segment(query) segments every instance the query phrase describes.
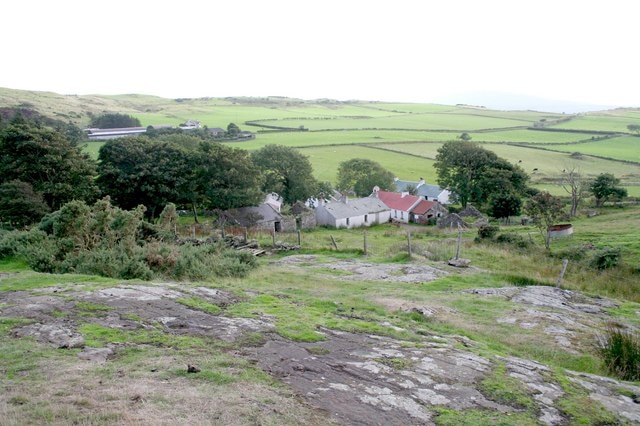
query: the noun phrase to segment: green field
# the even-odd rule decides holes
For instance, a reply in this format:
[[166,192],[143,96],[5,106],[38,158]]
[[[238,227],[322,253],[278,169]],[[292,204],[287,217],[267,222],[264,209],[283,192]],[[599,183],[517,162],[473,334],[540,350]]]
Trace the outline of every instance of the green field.
[[[640,195],[640,138],[630,135],[626,126],[640,123],[640,110],[620,109],[573,115],[528,111],[498,111],[478,107],[425,104],[319,100],[311,101],[279,97],[170,99],[140,95],[98,96],[64,96],[50,93],[0,89],[0,106],[22,106],[36,109],[44,114],[86,126],[91,116],[108,111],[131,114],[139,118],[143,125],[160,124],[177,125],[189,119],[200,120],[205,126],[226,128],[230,121],[257,134],[254,140],[230,143],[233,147],[254,150],[274,143],[298,148],[310,158],[317,178],[334,182],[339,163],[350,158],[362,157],[377,161],[401,178],[436,180],[432,162],[441,143],[454,140],[463,132],[469,132],[473,141],[478,142],[510,161],[519,164],[531,175],[533,183],[557,192],[551,185],[568,163],[574,162],[586,175],[595,176],[600,173],[612,173],[621,179],[631,195]],[[275,132],[248,123],[297,129],[302,127],[311,131]],[[85,145],[84,150],[96,159],[101,142],[92,142]],[[543,124],[558,131],[531,130],[534,125]],[[619,132],[627,135],[612,137],[597,132]],[[582,159],[576,160],[571,153],[582,153]],[[531,149],[535,146],[546,149]]]

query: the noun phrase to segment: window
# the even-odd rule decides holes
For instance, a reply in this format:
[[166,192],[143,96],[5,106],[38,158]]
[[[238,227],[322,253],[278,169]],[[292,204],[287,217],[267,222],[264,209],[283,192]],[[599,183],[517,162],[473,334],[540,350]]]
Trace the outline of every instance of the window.
[[364,222],[367,223],[368,221],[368,215],[364,215]]
[[350,224],[350,218],[346,218],[346,225],[349,226]]

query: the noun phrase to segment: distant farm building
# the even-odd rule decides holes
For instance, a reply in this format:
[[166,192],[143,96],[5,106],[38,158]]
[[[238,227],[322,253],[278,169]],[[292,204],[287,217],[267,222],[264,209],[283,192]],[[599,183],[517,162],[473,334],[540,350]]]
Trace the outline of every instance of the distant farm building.
[[418,181],[411,181],[401,180],[396,178],[394,181],[395,182],[396,192],[402,193],[405,192],[410,192],[417,196],[429,201],[437,201],[441,204],[449,204],[450,200],[451,192],[438,186],[439,185],[426,184],[423,178]]

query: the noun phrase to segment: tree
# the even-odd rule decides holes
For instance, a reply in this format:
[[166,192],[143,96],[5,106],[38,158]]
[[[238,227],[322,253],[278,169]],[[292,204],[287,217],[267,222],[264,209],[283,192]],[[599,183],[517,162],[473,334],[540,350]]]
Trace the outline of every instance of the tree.
[[627,129],[632,132],[635,132],[636,134],[640,134],[640,125],[636,124],[629,124],[628,126],[627,124]]
[[522,201],[519,195],[512,193],[498,193],[491,196],[489,203],[489,214],[493,217],[499,219],[507,219],[507,223],[510,217],[519,215],[522,207]]
[[470,134],[466,132],[464,132],[458,136],[458,140],[459,139],[463,141],[470,141],[472,138]]
[[239,127],[234,123],[229,123],[227,127],[227,132],[228,136],[232,137],[236,137],[240,132],[241,131]]
[[517,165],[513,165],[489,151],[472,142],[464,141],[452,141],[444,143],[439,149],[434,165],[438,175],[438,184],[452,191],[464,208],[470,202],[481,205],[487,202],[492,195],[499,193],[505,193],[524,194],[529,176]]
[[108,129],[113,128],[140,127],[141,125],[140,120],[132,116],[126,114],[116,113],[107,113],[99,116],[95,117],[91,120],[90,126],[94,128]]
[[96,164],[60,131],[19,118],[14,120],[0,131],[0,184],[12,181],[19,181],[30,184],[34,192],[41,194],[44,200],[51,210],[56,210],[63,204],[74,199],[92,201],[97,197],[98,189],[94,181],[96,172]]
[[99,152],[100,159],[98,184],[104,193],[110,195],[114,203],[123,209],[130,210],[141,204],[147,208],[146,213],[147,218],[154,219],[164,206],[170,202],[179,203],[186,200],[187,188],[191,178],[191,171],[188,151],[178,146],[166,142],[153,140],[143,136],[135,137],[121,138],[110,140],[102,146]]
[[560,198],[552,195],[547,192],[543,191],[531,197],[525,204],[524,210],[526,214],[532,218],[539,229],[542,235],[546,249],[549,250],[550,246],[550,229],[558,220],[565,216],[563,209],[565,205]]
[[390,190],[394,188],[394,175],[376,162],[368,159],[355,158],[340,163],[338,171],[338,181],[337,186],[339,190],[346,191],[352,191],[358,196],[367,196],[371,194],[375,185],[384,190]]
[[577,209],[586,191],[586,182],[581,173],[580,167],[574,164],[568,164],[562,172],[560,180],[560,184],[565,191],[570,194],[571,200],[570,217],[575,217],[577,214]]
[[611,199],[620,199],[627,196],[627,191],[625,188],[619,187],[620,179],[616,178],[613,174],[607,173],[602,173],[594,180],[590,186],[590,190],[594,195],[596,202],[596,207],[600,207],[607,201]]
[[14,180],[0,184],[0,222],[7,222],[11,225],[20,228],[39,221],[45,215],[49,212],[49,208],[45,202],[41,194],[34,191],[31,184],[17,180]]
[[252,160],[264,174],[265,180],[262,189],[266,192],[275,192],[282,196],[285,203],[292,204],[298,201],[305,201],[316,193],[317,182],[313,176],[313,170],[308,158],[293,148],[280,145],[268,145],[250,154]]
[[263,198],[262,186],[263,182],[263,176],[259,168],[255,165],[247,151],[228,147],[218,143],[203,143],[196,154],[194,180],[196,186],[193,195],[194,200],[199,198],[207,208],[224,210],[241,207],[257,205]]

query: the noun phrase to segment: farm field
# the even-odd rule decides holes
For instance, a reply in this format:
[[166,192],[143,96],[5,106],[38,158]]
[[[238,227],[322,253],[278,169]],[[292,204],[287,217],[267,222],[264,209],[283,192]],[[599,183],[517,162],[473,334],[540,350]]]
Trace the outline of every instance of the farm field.
[[640,163],[640,137],[634,136],[621,136],[615,138],[599,141],[589,141],[573,145],[555,145],[547,148],[557,151],[572,152],[578,152],[584,154],[597,156],[619,160],[629,161],[633,162]]
[[[377,161],[402,179],[414,179],[421,176],[434,182],[435,173],[430,164],[440,143],[456,139],[463,132],[469,132],[473,142],[480,143],[512,162],[519,162],[531,174],[535,184],[543,184],[555,193],[552,182],[570,159],[570,153],[582,152],[581,169],[590,176],[608,172],[620,177],[632,196],[640,193],[640,151],[637,138],[628,133],[627,125],[640,123],[640,110],[620,109],[572,115],[530,111],[498,111],[479,107],[361,101],[303,100],[278,97],[256,98],[246,97],[230,98],[167,99],[142,95],[96,96],[65,96],[52,93],[21,91],[0,88],[0,106],[29,106],[58,119],[67,119],[83,126],[89,122],[90,116],[107,111],[126,113],[138,117],[143,125],[158,124],[176,125],[190,119],[198,120],[209,127],[226,127],[231,121],[245,130],[257,132],[254,140],[232,143],[233,147],[254,150],[273,143],[298,148],[310,157],[317,178],[334,182],[339,162],[359,156]],[[300,132],[259,132],[260,127],[250,126],[247,122],[273,126],[297,128],[303,126],[312,131]],[[92,142],[85,145],[84,150],[96,159],[101,142]],[[568,131],[542,131],[528,129],[535,124]],[[506,144],[536,145],[548,150],[538,150]],[[614,138],[607,138],[601,132],[619,132],[625,134]]]

